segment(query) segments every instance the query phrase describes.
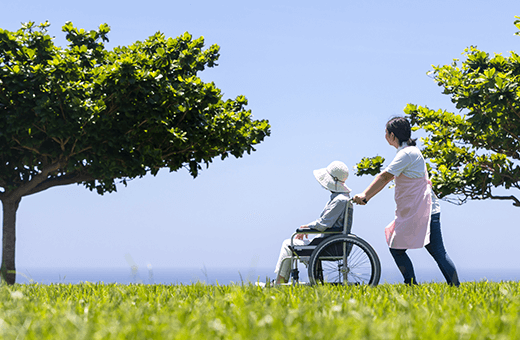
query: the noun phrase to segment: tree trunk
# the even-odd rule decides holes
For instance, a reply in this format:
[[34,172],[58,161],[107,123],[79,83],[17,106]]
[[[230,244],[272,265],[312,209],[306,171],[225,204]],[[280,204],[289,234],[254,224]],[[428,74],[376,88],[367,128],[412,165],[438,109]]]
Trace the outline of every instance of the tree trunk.
[[14,201],[10,200],[2,200],[3,212],[3,227],[2,262],[0,269],[0,274],[3,281],[10,285],[14,284],[16,279],[15,262],[15,252],[16,230],[16,214],[21,198]]

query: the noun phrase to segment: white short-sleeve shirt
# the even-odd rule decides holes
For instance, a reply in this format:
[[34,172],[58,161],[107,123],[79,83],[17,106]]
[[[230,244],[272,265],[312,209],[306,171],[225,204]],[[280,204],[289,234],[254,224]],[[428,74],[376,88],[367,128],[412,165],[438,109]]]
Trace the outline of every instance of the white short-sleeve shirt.
[[[407,143],[405,141],[397,150],[397,154],[390,164],[386,167],[385,171],[397,177],[402,174],[410,178],[419,178],[424,176],[426,171],[426,164],[421,152],[417,147],[413,146],[408,147]],[[438,199],[432,189],[432,214],[440,213],[440,204]]]

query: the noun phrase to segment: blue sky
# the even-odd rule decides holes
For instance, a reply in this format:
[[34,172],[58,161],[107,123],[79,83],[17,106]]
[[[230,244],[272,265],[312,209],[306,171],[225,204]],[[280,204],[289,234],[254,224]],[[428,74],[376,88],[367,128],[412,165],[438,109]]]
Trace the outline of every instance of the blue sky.
[[[390,117],[400,114],[407,103],[454,110],[450,100],[426,74],[433,65],[448,64],[472,44],[492,54],[519,51],[520,37],[515,37],[514,16],[520,14],[520,2],[511,0],[495,2],[477,0],[447,1],[271,1],[102,1],[76,2],[27,0],[22,6],[14,2],[2,4],[1,28],[15,30],[25,21],[51,22],[50,31],[59,46],[66,44],[60,27],[68,20],[89,31],[106,22],[111,28],[107,49],[143,40],[158,31],[173,37],[188,31],[195,37],[205,36],[206,46],[217,44],[222,48],[219,66],[200,73],[202,80],[215,82],[228,99],[245,94],[255,118],[270,120],[273,134],[250,155],[240,159],[217,160],[194,181],[185,170],[170,174],[166,170],[120,187],[117,193],[100,196],[77,185],[52,189],[23,199],[18,210],[16,261],[18,269],[41,267],[127,267],[125,255],[129,253],[139,266],[212,268],[274,268],[281,243],[295,228],[316,219],[330,195],[313,179],[312,170],[326,166],[334,159],[344,161],[352,171],[347,183],[355,193],[362,191],[373,178],[353,176],[353,167],[362,157],[380,155],[390,161],[396,152],[384,139],[384,125]],[[520,237],[517,219],[520,211],[508,202],[483,201],[456,206],[443,201],[441,221],[446,246],[463,279],[465,270],[494,268],[519,270],[517,241]],[[366,206],[355,208],[354,231],[373,245],[381,259],[384,275],[397,271],[385,244],[384,227],[394,218],[393,190],[386,189]],[[415,250],[410,253],[417,269],[436,267],[425,250]]]

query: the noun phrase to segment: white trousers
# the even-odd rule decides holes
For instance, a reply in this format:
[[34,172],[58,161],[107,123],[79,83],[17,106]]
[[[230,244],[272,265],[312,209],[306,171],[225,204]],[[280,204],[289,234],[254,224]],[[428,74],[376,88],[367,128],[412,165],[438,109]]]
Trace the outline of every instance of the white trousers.
[[[276,265],[275,272],[276,274],[281,276],[287,280],[289,279],[291,268],[291,252],[290,248],[291,242],[290,238],[283,241],[278,261]],[[307,239],[302,240],[294,239],[293,242],[294,245],[306,245],[311,242]]]

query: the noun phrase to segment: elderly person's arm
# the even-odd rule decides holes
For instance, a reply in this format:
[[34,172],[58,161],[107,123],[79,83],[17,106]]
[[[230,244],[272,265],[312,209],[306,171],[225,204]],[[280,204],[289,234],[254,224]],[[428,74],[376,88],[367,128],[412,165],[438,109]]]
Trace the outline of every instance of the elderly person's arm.
[[[335,199],[326,206],[320,217],[316,220],[306,225],[301,226],[300,229],[306,229],[310,228],[315,229],[322,231],[332,227],[336,221],[345,210],[347,202],[346,200],[339,200]],[[297,239],[303,239],[304,236],[307,237],[307,234],[299,234],[294,237]]]
[[355,195],[353,199],[354,202],[361,205],[365,205],[369,200],[383,189],[390,181],[394,179],[394,175],[390,174],[389,172],[383,171],[377,175],[370,185],[360,194]]

